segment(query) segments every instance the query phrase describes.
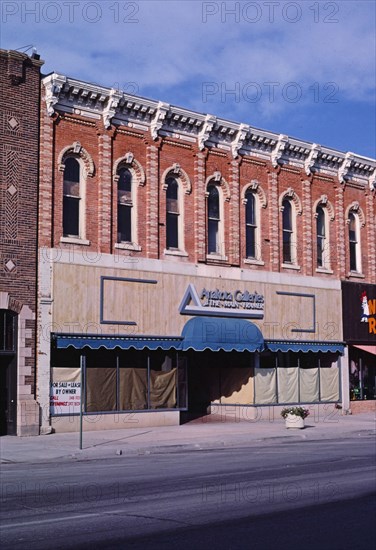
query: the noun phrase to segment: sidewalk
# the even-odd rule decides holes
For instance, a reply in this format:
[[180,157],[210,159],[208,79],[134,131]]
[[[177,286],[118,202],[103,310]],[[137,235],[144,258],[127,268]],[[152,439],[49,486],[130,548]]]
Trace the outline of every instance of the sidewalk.
[[135,428],[114,430],[85,432],[85,426],[83,434],[83,449],[79,449],[79,432],[26,437],[0,436],[0,453],[1,463],[31,463],[102,459],[125,455],[132,456],[144,454],[207,450],[217,448],[245,447],[262,442],[268,443],[277,440],[288,442],[320,440],[372,435],[376,433],[376,421],[374,413],[363,413],[352,416],[335,416],[315,421],[313,417],[306,418],[306,429],[286,429],[283,420],[232,421],[225,417],[205,417],[182,425],[150,428]]

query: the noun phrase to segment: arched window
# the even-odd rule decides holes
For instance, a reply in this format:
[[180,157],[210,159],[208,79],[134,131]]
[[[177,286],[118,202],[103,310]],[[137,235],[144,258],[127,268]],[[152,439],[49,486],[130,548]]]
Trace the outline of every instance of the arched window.
[[120,167],[117,174],[118,176],[117,203],[118,210],[117,215],[117,242],[119,243],[123,242],[132,243],[132,210],[133,206],[132,193],[132,174],[128,168]]
[[220,199],[218,187],[214,184],[209,184],[207,190],[208,194],[207,203],[207,214],[208,218],[207,222],[208,240],[207,238],[208,254],[221,254],[220,243]]
[[359,232],[359,228],[358,217],[354,213],[350,212],[348,220],[349,220],[349,244],[350,266],[350,271],[359,272],[361,271],[360,262],[360,253]]
[[326,218],[324,209],[320,206],[317,206],[316,211],[316,232],[317,254],[317,267],[326,267],[326,252],[327,247],[326,224]]
[[63,236],[68,237],[82,237],[83,225],[83,209],[81,177],[81,169],[79,161],[73,157],[67,157],[64,163],[63,197]]
[[256,201],[254,193],[249,189],[248,189],[245,194],[246,203],[245,206],[246,238],[246,258],[256,259],[257,253],[257,222]]
[[179,186],[177,180],[171,176],[166,179],[167,190],[166,188],[166,249],[179,249]]
[[290,201],[285,198],[282,203],[283,210],[282,214],[283,236],[283,263],[294,263],[295,259],[293,249],[294,251],[294,247],[293,214],[293,210],[292,205]]

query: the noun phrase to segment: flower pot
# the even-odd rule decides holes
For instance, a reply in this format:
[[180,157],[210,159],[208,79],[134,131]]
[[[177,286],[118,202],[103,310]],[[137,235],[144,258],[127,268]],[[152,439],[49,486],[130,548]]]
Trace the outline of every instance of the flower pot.
[[285,419],[285,424],[286,428],[295,428],[302,429],[305,427],[304,420],[302,417],[288,413]]

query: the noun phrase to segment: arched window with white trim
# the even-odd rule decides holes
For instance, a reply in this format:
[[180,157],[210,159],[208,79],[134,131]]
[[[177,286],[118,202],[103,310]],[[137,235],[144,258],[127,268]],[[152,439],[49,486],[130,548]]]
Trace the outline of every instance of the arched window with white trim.
[[283,263],[292,264],[296,262],[295,252],[294,231],[294,218],[293,220],[294,212],[292,203],[289,199],[284,199],[282,203],[283,210],[282,211],[282,221],[283,243]]
[[221,217],[220,194],[218,187],[215,183],[209,183],[207,190],[207,248],[208,254],[216,254],[220,255],[222,251],[221,246],[222,231],[221,230]]
[[180,214],[179,209],[179,184],[175,177],[167,177],[166,182],[166,249],[171,250],[179,250],[179,239],[180,235],[179,226],[179,218]]
[[321,206],[317,206],[316,211],[316,238],[317,260],[317,268],[323,268],[327,267],[327,243],[328,239],[327,234],[327,227],[325,209]]
[[350,271],[361,273],[361,264],[360,241],[359,220],[359,216],[353,212],[350,212],[348,217],[349,231],[349,249],[350,267]]
[[133,207],[132,184],[132,173],[128,168],[120,166],[117,173],[118,177],[117,188],[117,243],[132,243],[132,213]]
[[84,214],[84,208],[82,174],[81,166],[79,160],[69,155],[64,162],[63,195],[63,237],[83,238],[84,224],[83,220]]
[[245,205],[246,243],[246,259],[258,259],[258,249],[259,245],[258,240],[258,230],[257,219],[258,215],[257,208],[257,200],[254,193],[251,189],[248,189],[245,194]]

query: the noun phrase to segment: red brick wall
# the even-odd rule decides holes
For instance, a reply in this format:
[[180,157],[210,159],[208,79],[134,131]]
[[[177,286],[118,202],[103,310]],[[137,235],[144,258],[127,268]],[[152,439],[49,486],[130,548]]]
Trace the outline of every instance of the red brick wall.
[[374,400],[372,401],[351,401],[350,403],[350,407],[352,414],[355,414],[367,412],[376,412],[376,401]]
[[[0,81],[1,85],[0,102],[0,141],[1,145],[0,178],[0,291],[10,294],[11,307],[18,312],[26,304],[35,315],[36,299],[37,231],[38,169],[40,69],[42,62],[19,52],[0,50]],[[25,385],[31,386],[31,393],[35,393],[35,322],[28,320],[25,325],[29,335],[31,329],[31,338],[26,338],[26,346],[30,351],[31,356],[25,358],[25,367],[31,367],[31,375],[25,376]]]
[[[345,218],[346,207],[354,201],[358,202],[367,219],[366,225],[361,231],[364,282],[371,281],[375,276],[375,259],[367,252],[375,249],[375,194],[348,184],[340,184],[335,176],[320,173],[310,176],[296,166],[272,167],[271,163],[258,158],[247,157],[234,160],[229,152],[211,149],[200,152],[196,145],[169,138],[151,139],[149,133],[122,127],[105,130],[102,125],[74,115],[60,115],[50,118],[42,104],[41,199],[41,246],[49,246],[51,226],[54,246],[73,246],[59,243],[62,232],[62,189],[63,173],[58,170],[57,160],[60,150],[78,140],[92,158],[95,165],[95,175],[87,181],[86,219],[87,223],[86,238],[91,242],[89,250],[105,252],[115,251],[117,202],[112,170],[114,162],[131,151],[146,173],[146,185],[138,187],[138,243],[143,250],[130,253],[153,258],[161,258],[165,249],[166,235],[165,221],[166,199],[161,180],[163,173],[176,162],[189,175],[193,192],[184,195],[185,247],[189,259],[177,257],[175,261],[206,262],[206,209],[205,184],[208,177],[219,171],[230,188],[231,199],[224,202],[224,242],[227,259],[223,264],[239,266],[247,270],[281,271],[325,278],[343,279],[349,274],[348,229]],[[241,199],[244,189],[255,179],[267,197],[267,207],[261,209],[261,255],[264,265],[245,264],[245,209]],[[282,215],[280,207],[280,199],[291,187],[294,191],[295,201],[301,205],[301,213],[296,220],[296,243],[298,271],[282,267]],[[331,266],[332,273],[317,273],[316,240],[316,220],[314,216],[314,205],[325,194],[335,217],[329,223]],[[45,137],[52,142],[52,146],[42,149]],[[116,254],[130,254],[128,250],[116,250]],[[52,203],[54,215],[50,226],[48,221],[52,211]]]

